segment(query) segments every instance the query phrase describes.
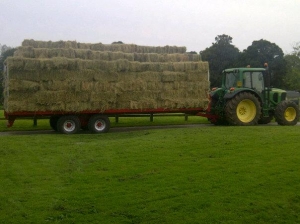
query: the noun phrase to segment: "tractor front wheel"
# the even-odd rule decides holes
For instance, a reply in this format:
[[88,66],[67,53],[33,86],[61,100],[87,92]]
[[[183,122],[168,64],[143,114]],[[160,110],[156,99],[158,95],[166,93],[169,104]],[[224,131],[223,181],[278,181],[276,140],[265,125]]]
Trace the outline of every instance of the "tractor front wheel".
[[278,124],[281,125],[296,125],[299,120],[299,110],[297,106],[294,102],[286,100],[281,102],[277,105],[277,106],[275,110],[275,118]]
[[256,96],[248,92],[243,92],[238,94],[231,99],[227,101],[225,109],[225,117],[229,124],[233,125],[242,126],[251,125],[255,125],[259,122],[258,121],[261,116],[261,108],[260,103]]

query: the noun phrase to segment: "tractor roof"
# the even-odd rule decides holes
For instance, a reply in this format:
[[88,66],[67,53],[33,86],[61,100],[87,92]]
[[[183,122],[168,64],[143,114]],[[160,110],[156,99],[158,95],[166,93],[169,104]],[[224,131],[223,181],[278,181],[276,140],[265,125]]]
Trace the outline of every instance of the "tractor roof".
[[266,69],[264,68],[252,68],[245,67],[241,68],[233,68],[225,69],[224,72],[228,72],[239,71],[243,72],[247,71],[251,72],[252,70],[252,72],[257,71],[266,71]]

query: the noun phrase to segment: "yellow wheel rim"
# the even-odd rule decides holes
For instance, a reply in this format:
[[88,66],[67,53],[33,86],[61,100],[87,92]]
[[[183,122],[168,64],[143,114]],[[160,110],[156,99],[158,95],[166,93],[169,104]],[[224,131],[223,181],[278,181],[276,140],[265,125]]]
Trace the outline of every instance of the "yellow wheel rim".
[[293,107],[289,107],[285,110],[284,115],[285,119],[290,122],[291,121],[293,121],[296,117],[296,111]]
[[256,106],[252,100],[246,99],[240,102],[237,107],[236,113],[239,120],[245,123],[249,123],[250,122],[255,118],[256,114]]

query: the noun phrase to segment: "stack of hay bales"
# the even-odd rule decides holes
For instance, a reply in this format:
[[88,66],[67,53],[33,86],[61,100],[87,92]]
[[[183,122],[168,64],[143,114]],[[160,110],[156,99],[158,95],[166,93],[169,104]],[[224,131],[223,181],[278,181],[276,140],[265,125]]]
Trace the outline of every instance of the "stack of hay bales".
[[25,40],[15,53],[14,57],[10,57],[6,60],[7,72],[5,76],[4,85],[5,100],[4,105],[6,113],[21,112],[52,111],[58,112],[63,111],[73,112],[94,111],[103,111],[113,109],[139,109],[143,110],[160,108],[169,109],[194,108],[205,108],[208,102],[207,93],[209,89],[208,72],[208,62],[202,62],[197,54],[186,54],[186,48],[173,46],[157,47],[140,46],[132,44],[110,44],[112,45],[79,43],[72,41],[47,42],[30,40]]

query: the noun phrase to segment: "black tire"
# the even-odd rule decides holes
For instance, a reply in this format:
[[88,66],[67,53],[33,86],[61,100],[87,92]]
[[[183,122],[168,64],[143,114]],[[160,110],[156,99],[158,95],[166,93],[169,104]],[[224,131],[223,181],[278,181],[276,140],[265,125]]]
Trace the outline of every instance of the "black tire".
[[60,116],[51,116],[49,120],[50,126],[54,131],[58,131],[57,124],[59,117]]
[[93,115],[89,120],[88,125],[88,129],[93,133],[105,133],[109,131],[110,127],[110,121],[108,117],[104,115]]
[[223,126],[228,125],[228,124],[227,120],[221,118],[216,120],[212,121],[214,120],[209,120],[211,124],[213,124],[217,126]]
[[67,116],[63,116],[58,119],[57,126],[58,131],[65,134],[72,134],[77,133],[80,129],[80,121],[78,117],[77,116],[73,116],[69,115]]
[[258,121],[261,116],[261,106],[259,101],[256,96],[251,93],[247,92],[243,92],[238,94],[229,100],[227,102],[225,108],[225,117],[229,124],[239,126],[244,126],[255,125],[259,122]]
[[273,117],[274,116],[271,116],[267,117],[262,117],[258,120],[258,124],[268,124],[272,121]]
[[285,100],[285,101],[280,102],[277,106],[275,110],[275,116],[276,122],[280,125],[290,125],[288,126],[296,125],[299,120],[299,109],[296,104],[292,101]]

